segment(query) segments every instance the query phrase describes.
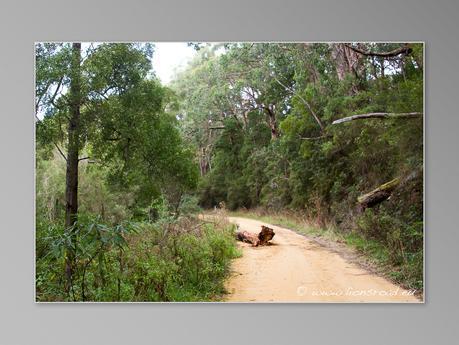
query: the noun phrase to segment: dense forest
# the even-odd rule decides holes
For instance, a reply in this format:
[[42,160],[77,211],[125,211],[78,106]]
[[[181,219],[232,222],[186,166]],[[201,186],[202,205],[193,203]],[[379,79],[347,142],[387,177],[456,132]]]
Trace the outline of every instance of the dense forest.
[[189,43],[196,51],[195,56],[168,86],[162,84],[152,68],[155,46],[148,43],[41,43],[36,45],[36,301],[189,301],[218,300],[225,294],[224,283],[231,260],[241,255],[236,245],[233,225],[222,219],[205,220],[199,214],[217,210],[257,215],[288,216],[316,228],[335,232],[349,245],[373,260],[396,282],[410,288],[423,290],[423,47],[420,43],[241,43],[215,44]]

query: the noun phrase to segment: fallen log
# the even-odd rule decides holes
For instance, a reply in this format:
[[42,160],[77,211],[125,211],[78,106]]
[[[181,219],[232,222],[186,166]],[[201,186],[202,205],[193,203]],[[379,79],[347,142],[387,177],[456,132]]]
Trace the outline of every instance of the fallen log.
[[262,231],[258,234],[258,238],[259,242],[258,245],[264,245],[268,244],[268,240],[269,241],[273,238],[275,234],[272,228],[266,227],[267,226],[262,226]]
[[377,188],[368,193],[364,194],[357,198],[358,203],[360,210],[373,207],[386,200],[389,199],[394,192],[401,189],[411,181],[419,177],[422,173],[422,169],[418,170],[420,169],[412,171],[409,175],[403,177],[399,177],[381,185]]
[[249,243],[256,247],[257,246],[261,246],[270,244],[268,242],[273,238],[275,234],[272,228],[267,227],[263,225],[262,224],[262,229],[260,233],[257,235],[253,233],[246,231],[241,231],[237,232],[236,236],[237,240],[247,243]]
[[258,244],[258,239],[257,235],[246,231],[240,231],[242,232],[237,232],[236,237],[237,235],[237,240],[247,243],[249,243],[255,246],[259,245]]
[[396,178],[386,183],[381,185],[377,188],[372,191],[361,196],[357,198],[357,200],[362,210],[373,207],[385,200],[389,198],[394,190],[400,183],[400,178]]

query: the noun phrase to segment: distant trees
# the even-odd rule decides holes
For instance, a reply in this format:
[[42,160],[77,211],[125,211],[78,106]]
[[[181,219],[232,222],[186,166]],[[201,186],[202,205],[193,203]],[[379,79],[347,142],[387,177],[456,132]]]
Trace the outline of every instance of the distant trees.
[[[311,172],[310,177],[304,180],[308,170],[320,162],[327,159],[327,152],[340,152],[343,162],[350,152],[344,154],[345,143],[360,135],[346,128],[336,129],[330,125],[356,119],[371,118],[413,118],[422,117],[422,50],[422,44],[339,43],[335,44],[242,43],[225,45],[226,49],[222,55],[216,55],[212,47],[200,47],[198,56],[186,71],[179,75],[173,87],[181,98],[181,109],[184,119],[184,132],[197,146],[202,175],[208,175],[203,184],[210,183],[203,199],[204,203],[216,204],[223,200],[236,207],[269,203],[268,194],[280,196],[273,190],[285,185],[281,204],[285,206],[305,198],[307,192],[315,189],[314,185],[307,181],[321,171],[332,171],[331,165]],[[265,171],[253,178],[247,164],[260,155],[260,150],[267,150],[265,168],[270,165],[269,161],[277,162],[275,170],[282,169],[268,178],[271,172]],[[255,182],[258,197],[250,198],[250,194],[234,192],[238,187],[228,188],[235,180],[246,185],[246,190],[250,190],[250,180]],[[331,185],[318,193],[325,204],[329,204]],[[288,187],[295,180],[302,181],[301,194]],[[229,195],[242,195],[244,200],[233,203],[228,199]],[[322,177],[316,186],[328,181],[335,183],[334,179]],[[378,127],[387,125],[364,123],[379,132]],[[417,131],[412,133],[418,142],[423,140]],[[397,134],[389,131],[392,136],[391,143],[397,142]],[[309,168],[297,171],[307,160]],[[395,164],[401,166],[406,160],[402,159]],[[265,131],[269,131],[271,140],[267,140]],[[218,178],[220,166],[225,167]],[[210,200],[208,191],[216,196]],[[405,126],[419,126],[417,122]],[[219,180],[216,187],[212,179]],[[217,191],[223,182],[224,187]],[[298,177],[292,180],[292,174]]]
[[[198,56],[184,72],[179,75],[173,86],[180,98],[180,110],[184,120],[184,132],[195,145],[203,167],[199,189],[201,204],[209,208],[223,201],[231,209],[261,206],[265,208],[279,210],[291,208],[301,211],[322,224],[328,222],[339,223],[343,230],[366,229],[369,215],[359,213],[358,197],[394,179],[403,179],[414,172],[422,171],[423,157],[423,45],[415,43],[239,43],[225,45],[226,49],[222,55],[215,54],[211,47],[200,47]],[[387,245],[399,231],[411,241],[422,233],[422,200],[416,192],[414,199],[410,199],[410,191],[419,190],[420,178],[403,185],[403,193],[393,192],[390,200],[375,204],[372,226],[384,229],[378,240]],[[405,203],[412,205],[409,212],[404,206],[392,219],[388,212],[394,213],[393,206]],[[412,247],[417,254],[421,247]]]

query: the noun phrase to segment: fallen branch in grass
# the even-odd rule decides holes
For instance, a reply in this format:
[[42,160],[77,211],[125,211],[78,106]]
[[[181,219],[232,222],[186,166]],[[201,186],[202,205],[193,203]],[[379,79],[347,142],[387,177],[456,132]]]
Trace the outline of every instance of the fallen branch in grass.
[[372,191],[361,196],[357,198],[357,200],[361,208],[364,209],[373,207],[385,200],[389,198],[394,189],[398,186],[400,182],[399,177],[381,185],[377,188]]
[[390,198],[392,194],[396,189],[400,188],[417,177],[422,173],[418,170],[414,170],[416,171],[411,172],[408,176],[396,178],[379,186],[375,189],[370,192],[360,196],[357,199],[360,208],[363,210],[367,208],[371,208]]

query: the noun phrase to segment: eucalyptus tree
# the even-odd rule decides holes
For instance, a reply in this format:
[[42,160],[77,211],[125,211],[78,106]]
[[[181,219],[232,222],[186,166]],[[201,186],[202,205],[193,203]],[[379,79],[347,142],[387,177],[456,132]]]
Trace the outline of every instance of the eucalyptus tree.
[[206,174],[212,166],[212,152],[217,139],[228,127],[228,121],[233,122],[238,130],[246,132],[249,126],[249,117],[257,117],[259,123],[263,124],[270,130],[272,139],[276,140],[279,136],[279,121],[288,113],[291,94],[280,81],[290,84],[292,76],[291,62],[278,45],[260,44],[225,44],[223,54],[216,54],[216,47],[201,47],[197,55],[185,71],[178,75],[172,86],[179,96],[184,126],[184,134],[190,138],[197,146],[202,175]]
[[[224,67],[226,71],[226,77],[231,86],[236,99],[241,105],[246,104],[245,110],[257,112],[259,116],[264,119],[271,132],[272,139],[275,140],[279,137],[279,122],[289,110],[289,104],[291,96],[286,85],[291,85],[293,74],[291,56],[284,54],[283,45],[279,44],[257,43],[246,43],[240,44],[229,45],[229,52],[221,57],[221,63]],[[285,83],[280,82],[281,78]]]
[[[68,232],[72,234],[78,216],[78,167],[81,160],[90,158],[80,156],[87,142],[92,140],[91,132],[97,132],[98,128],[93,127],[105,127],[104,117],[97,116],[100,108],[104,107],[109,98],[120,97],[136,87],[146,77],[151,65],[149,60],[153,48],[149,45],[139,46],[132,44],[102,44],[97,46],[89,45],[83,55],[81,42],[57,44],[38,44],[36,48],[36,95],[37,139],[42,142],[47,143],[52,142],[66,161],[65,214],[65,226]],[[70,245],[67,254],[65,271],[69,286],[71,281],[74,257],[74,251]],[[100,126],[94,126],[96,121]],[[40,115],[45,116],[41,120]]]
[[175,97],[171,91],[161,85],[152,72],[151,61],[154,47],[150,44],[123,43],[93,44],[69,43],[51,44],[45,43],[36,45],[36,135],[38,145],[53,148],[59,151],[66,164],[65,209],[65,229],[72,239],[72,245],[67,248],[66,265],[66,276],[70,286],[73,268],[75,239],[74,231],[78,215],[78,170],[82,160],[109,167],[114,184],[137,191],[140,205],[148,205],[152,197],[168,191],[167,184],[176,186],[173,195],[192,186],[197,181],[191,153],[181,139],[176,118]]

